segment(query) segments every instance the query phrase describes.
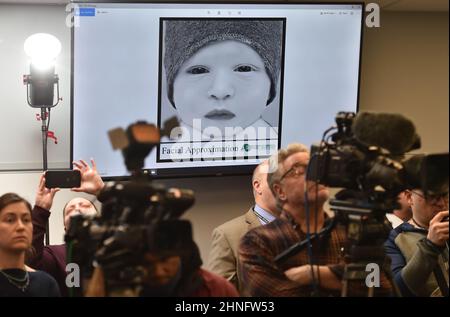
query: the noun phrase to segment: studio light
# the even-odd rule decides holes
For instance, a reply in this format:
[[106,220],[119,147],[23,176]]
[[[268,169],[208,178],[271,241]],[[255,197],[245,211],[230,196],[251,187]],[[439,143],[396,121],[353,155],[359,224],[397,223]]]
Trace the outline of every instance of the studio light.
[[[43,152],[43,170],[47,172],[47,142],[50,119],[50,112],[51,108],[56,106],[59,102],[59,79],[57,74],[55,74],[55,61],[61,50],[61,43],[55,36],[44,33],[36,33],[27,38],[24,44],[25,53],[31,58],[30,67],[30,73],[27,75],[23,75],[23,82],[27,89],[27,102],[30,107],[42,109],[40,119],[42,124],[41,128]],[[48,221],[47,223],[46,236],[45,241],[48,246],[49,240]],[[56,102],[54,102],[54,89],[56,83],[57,95]]]
[[59,40],[54,36],[46,33],[36,33],[27,38],[24,44],[24,48],[25,52],[31,59],[32,63],[37,69],[44,70],[54,65],[55,60],[61,51],[61,44]]
[[[30,74],[23,77],[24,84],[27,85],[27,101],[30,106],[36,108],[47,108],[56,106],[59,101],[59,92],[58,75],[55,74],[55,60],[61,50],[61,43],[55,36],[44,33],[38,33],[32,35],[25,40],[24,47],[25,53],[31,58],[30,69]],[[55,83],[57,88],[57,96],[56,103],[54,103],[54,87]]]

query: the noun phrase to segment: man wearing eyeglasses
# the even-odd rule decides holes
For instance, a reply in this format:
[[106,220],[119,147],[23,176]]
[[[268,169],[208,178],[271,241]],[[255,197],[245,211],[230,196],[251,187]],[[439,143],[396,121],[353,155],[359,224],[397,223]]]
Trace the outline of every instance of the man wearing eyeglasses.
[[[341,250],[345,243],[346,237],[345,229],[340,226],[331,227],[332,219],[327,217],[323,207],[329,195],[327,188],[314,182],[306,181],[305,176],[309,160],[309,154],[307,148],[300,144],[290,144],[286,149],[282,149],[269,159],[268,183],[282,211],[280,217],[267,225],[250,230],[241,240],[239,251],[240,278],[244,287],[244,295],[251,296],[305,296],[318,295],[322,296],[339,295],[341,290],[342,263]],[[274,261],[275,257],[293,245],[306,239],[308,234],[320,233],[317,237],[312,240],[311,249],[305,248],[293,256],[280,263]],[[362,290],[367,295],[367,288],[358,286],[350,286],[349,294],[358,295],[354,291]],[[382,276],[382,286],[384,281]]]
[[394,279],[403,296],[448,296],[448,246],[449,234],[448,187],[447,192],[438,195],[426,194],[420,189],[405,191],[412,210],[412,218],[391,231],[389,238],[385,245],[386,252],[391,258],[391,267],[394,275]]

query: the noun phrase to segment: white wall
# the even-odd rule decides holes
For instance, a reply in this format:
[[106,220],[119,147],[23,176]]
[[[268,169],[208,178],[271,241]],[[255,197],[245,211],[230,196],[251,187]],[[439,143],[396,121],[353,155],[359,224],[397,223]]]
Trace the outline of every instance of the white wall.
[[66,13],[63,6],[0,5],[0,105],[2,112],[2,123],[0,127],[0,142],[2,146],[0,150],[0,170],[21,169],[38,169],[42,168],[41,122],[36,120],[36,114],[40,114],[40,109],[32,108],[26,103],[26,87],[22,82],[22,75],[29,74],[29,59],[26,55],[23,48],[25,40],[34,33],[50,33],[54,35],[61,41],[62,47],[61,53],[56,60],[56,72],[60,78],[60,95],[63,99],[56,107],[51,110],[51,124],[49,130],[54,132],[57,138],[57,145],[50,138],[48,142],[48,154],[49,168],[68,168],[70,157],[70,104],[70,28],[65,26]]
[[360,105],[362,110],[402,113],[413,121],[422,140],[422,151],[428,152],[449,151],[449,55],[448,12],[443,13],[381,12],[381,28],[365,29],[364,47],[362,59],[362,73]]
[[[382,12],[380,29],[365,29],[362,65],[361,98],[361,110],[399,112],[414,120],[423,141],[423,150],[430,152],[448,150],[448,15],[437,13],[388,13]],[[195,238],[200,248],[202,256],[205,262],[209,253],[211,232],[213,228],[226,221],[245,212],[252,203],[250,176],[231,176],[219,178],[212,177],[208,178],[176,179],[164,181],[165,185],[193,189],[196,193],[196,203],[192,209],[185,216],[193,222]],[[38,14],[45,14],[47,23],[64,23],[65,12],[63,7],[45,6],[41,7],[0,5],[0,16],[27,15],[30,19],[26,25],[29,30],[36,32],[38,23],[44,23],[42,18],[37,18]],[[24,173],[20,174],[0,174],[0,193],[11,191],[18,192],[33,202],[39,174],[35,173]],[[61,243],[63,234],[61,210],[64,204],[75,195],[67,189],[57,194],[50,223],[51,243]],[[0,66],[10,63],[16,65],[15,73],[20,74],[27,70],[23,67],[24,57],[20,55],[15,59],[4,61],[4,37],[13,37],[18,34],[15,28],[24,21],[10,18],[8,28],[0,28]],[[0,99],[0,109],[14,106],[27,107],[24,103],[24,92],[10,91],[3,83],[0,87],[0,98],[7,98],[14,101],[5,103]],[[47,30],[65,37],[65,26]],[[5,144],[1,144],[0,155],[6,150]],[[60,80],[68,86],[69,78]],[[3,76],[0,67],[0,79],[5,80]]]

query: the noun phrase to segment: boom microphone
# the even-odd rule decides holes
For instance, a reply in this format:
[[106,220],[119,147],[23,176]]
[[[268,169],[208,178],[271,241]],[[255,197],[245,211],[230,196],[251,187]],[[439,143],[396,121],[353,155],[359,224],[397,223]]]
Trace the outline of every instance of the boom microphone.
[[409,151],[420,148],[420,137],[417,135],[414,124],[410,120],[399,114],[375,113],[362,112],[357,115],[353,123],[352,128],[355,138],[360,142],[369,146],[376,146],[384,148],[394,155],[402,155]]

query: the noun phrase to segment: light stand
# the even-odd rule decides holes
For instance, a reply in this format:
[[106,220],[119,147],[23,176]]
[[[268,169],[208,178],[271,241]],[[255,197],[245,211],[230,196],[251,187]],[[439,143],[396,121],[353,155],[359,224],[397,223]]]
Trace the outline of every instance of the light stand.
[[[47,171],[48,167],[47,150],[48,131],[50,120],[50,110],[58,104],[60,99],[59,94],[59,79],[57,74],[55,74],[55,66],[50,64],[48,67],[39,68],[32,62],[30,66],[30,75],[23,75],[23,82],[27,87],[27,104],[33,108],[40,108],[41,112],[41,124],[42,139],[43,171]],[[45,242],[47,246],[49,243],[49,224],[47,220]],[[55,83],[57,87],[57,96],[56,103],[54,103],[54,87]],[[27,43],[26,41],[25,46],[26,48]]]

